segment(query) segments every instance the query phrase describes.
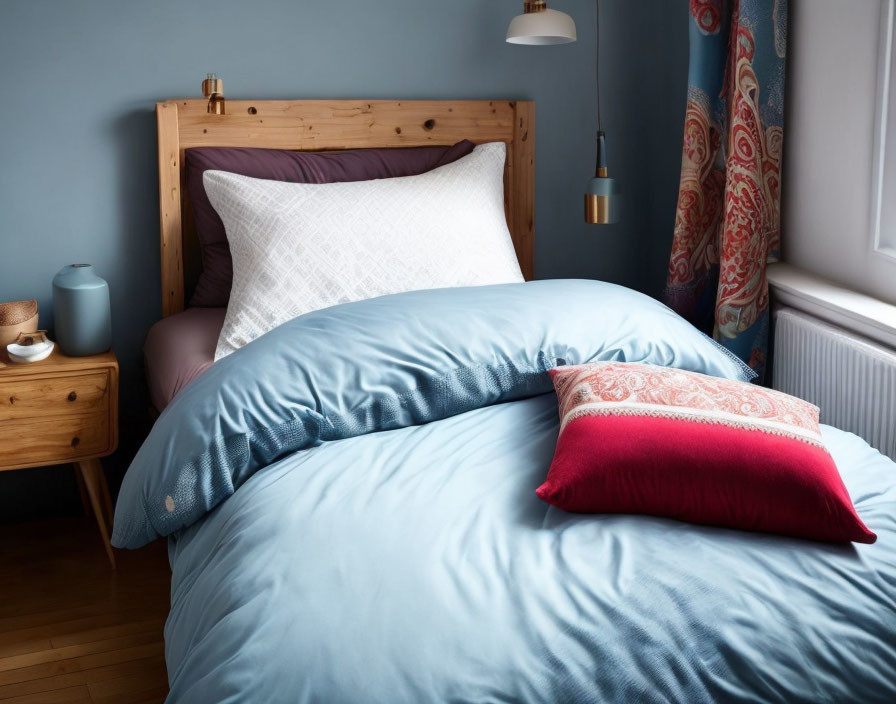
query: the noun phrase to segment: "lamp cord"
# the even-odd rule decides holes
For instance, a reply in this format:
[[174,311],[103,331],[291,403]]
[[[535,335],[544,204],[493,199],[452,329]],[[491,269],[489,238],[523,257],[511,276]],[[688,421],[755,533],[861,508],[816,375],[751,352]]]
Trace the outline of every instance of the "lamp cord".
[[595,63],[596,70],[597,112],[598,132],[602,131],[601,111],[600,90],[600,21],[599,0],[595,0],[596,8],[595,21],[596,31],[596,40]]
[[599,0],[595,0],[596,10],[595,20],[596,32],[595,69],[596,67],[596,94],[598,131],[596,137],[595,170],[595,178],[607,177],[607,167],[604,134],[602,126],[600,94],[600,31]]

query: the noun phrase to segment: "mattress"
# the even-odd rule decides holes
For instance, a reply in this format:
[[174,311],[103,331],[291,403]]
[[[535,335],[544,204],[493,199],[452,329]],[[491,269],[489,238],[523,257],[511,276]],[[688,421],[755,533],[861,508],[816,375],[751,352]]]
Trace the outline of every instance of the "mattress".
[[151,402],[159,412],[163,411],[175,396],[192,381],[213,365],[216,343],[223,324],[226,308],[189,308],[181,313],[164,318],[152,326],[147,336],[144,346],[145,367]]

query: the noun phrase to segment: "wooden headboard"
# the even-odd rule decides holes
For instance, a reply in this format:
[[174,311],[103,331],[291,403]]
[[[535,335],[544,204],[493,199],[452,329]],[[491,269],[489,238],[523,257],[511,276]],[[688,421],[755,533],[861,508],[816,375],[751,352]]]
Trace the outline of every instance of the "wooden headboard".
[[184,310],[186,288],[195,283],[200,264],[196,237],[184,180],[184,149],[202,146],[232,146],[300,150],[332,151],[353,148],[380,148],[449,145],[467,138],[476,143],[503,141],[508,145],[505,172],[505,211],[520,265],[526,280],[533,276],[534,220],[534,103],[518,101],[388,101],[332,100],[268,101],[226,100],[226,115],[208,114],[206,98],[164,101],[156,104],[157,119],[160,198],[162,313],[164,317]]

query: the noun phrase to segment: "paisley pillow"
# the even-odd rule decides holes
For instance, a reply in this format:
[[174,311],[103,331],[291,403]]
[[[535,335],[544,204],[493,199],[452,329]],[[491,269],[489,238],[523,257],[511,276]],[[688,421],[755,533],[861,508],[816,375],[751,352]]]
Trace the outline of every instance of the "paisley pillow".
[[536,491],[543,500],[564,510],[581,513],[636,513],[663,516],[696,523],[783,534],[824,541],[873,543],[877,537],[859,519],[833,460],[822,443],[816,407],[795,397],[746,383],[681,370],[636,363],[600,362],[551,370],[559,402],[561,429],[554,458],[545,482]]

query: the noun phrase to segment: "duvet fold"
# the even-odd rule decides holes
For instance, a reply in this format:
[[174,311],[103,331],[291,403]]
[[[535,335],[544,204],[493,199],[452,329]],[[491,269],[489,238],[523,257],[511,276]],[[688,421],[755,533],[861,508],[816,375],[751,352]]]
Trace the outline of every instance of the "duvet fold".
[[192,524],[231,495],[255,472],[294,452],[334,440],[428,423],[494,404],[548,393],[552,387],[547,371],[555,366],[600,361],[646,362],[735,379],[748,379],[753,373],[736,358],[663,305],[646,296],[615,285],[586,280],[555,280],[503,285],[416,291],[335,306],[296,317],[223,359],[183,390],[161,415],[125,476],[117,506],[112,544],[133,549]]

